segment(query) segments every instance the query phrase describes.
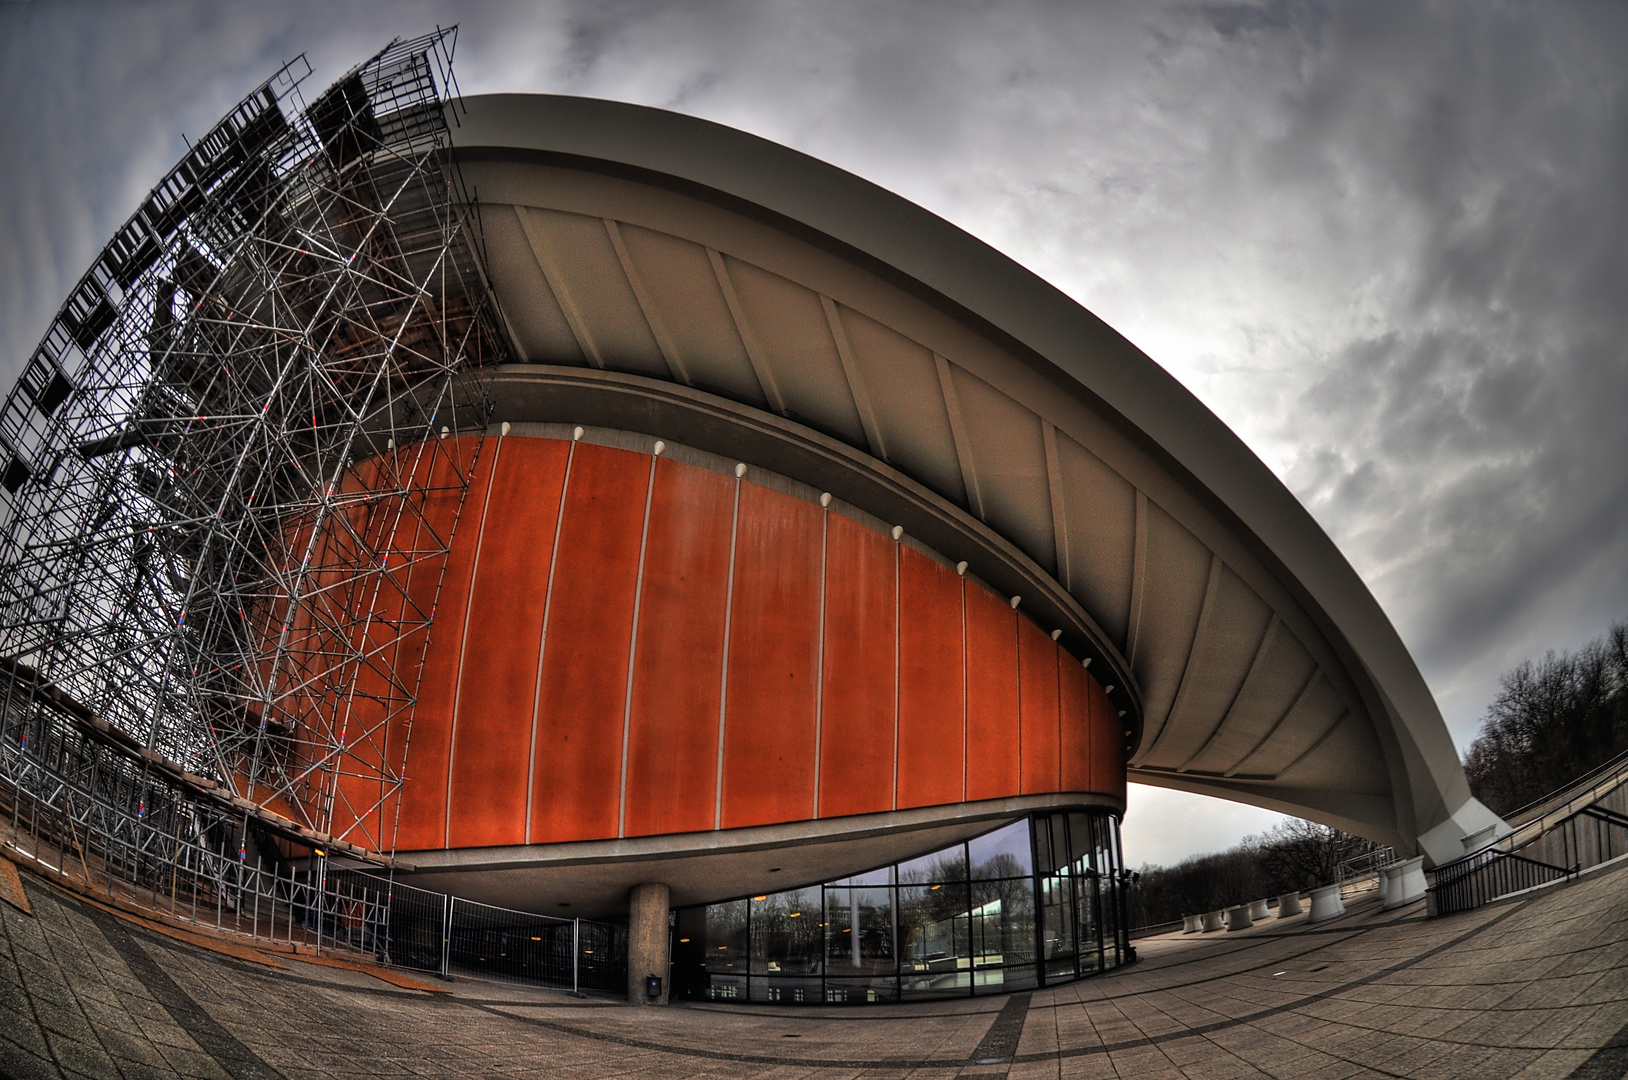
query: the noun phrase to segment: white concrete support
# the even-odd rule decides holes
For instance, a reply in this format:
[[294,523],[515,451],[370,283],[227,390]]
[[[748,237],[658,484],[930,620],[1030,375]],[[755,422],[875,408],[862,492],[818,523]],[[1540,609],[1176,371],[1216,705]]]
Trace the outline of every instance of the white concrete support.
[[[667,1005],[670,994],[669,932],[670,890],[668,884],[647,883],[635,886],[629,893],[628,978],[628,1001],[634,1005]],[[652,976],[661,978],[660,994],[652,997],[647,990],[647,979]]]
[[1314,923],[1328,920],[1344,914],[1346,910],[1340,895],[1341,885],[1331,884],[1310,890],[1310,909],[1307,921]]
[[1205,913],[1202,917],[1202,932],[1207,933],[1221,931],[1224,927],[1224,912],[1220,911]]
[[1383,905],[1389,894],[1389,884],[1390,882],[1389,867],[1381,867],[1377,872],[1377,896]]
[[1229,932],[1251,928],[1253,924],[1250,912],[1250,905],[1240,905],[1226,910],[1226,927]]
[[1269,904],[1268,899],[1260,899],[1253,902],[1249,905],[1249,915],[1253,921],[1259,921],[1264,920],[1270,917]]
[[1391,910],[1417,902],[1426,896],[1427,884],[1423,868],[1424,857],[1420,856],[1395,864],[1385,870],[1388,879],[1386,898],[1383,906],[1385,910]]
[[1277,918],[1282,919],[1303,913],[1304,909],[1301,902],[1301,898],[1298,891],[1278,896],[1278,905]]
[[1183,918],[1183,934],[1189,934],[1203,931],[1203,915],[1185,915]]

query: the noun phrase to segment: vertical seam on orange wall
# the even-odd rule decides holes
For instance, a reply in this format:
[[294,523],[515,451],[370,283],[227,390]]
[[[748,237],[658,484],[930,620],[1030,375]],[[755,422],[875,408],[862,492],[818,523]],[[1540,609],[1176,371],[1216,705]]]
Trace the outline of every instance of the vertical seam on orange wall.
[[528,748],[528,771],[526,799],[525,842],[531,844],[535,782],[535,749],[538,736],[541,698],[541,677],[546,647],[554,581],[563,522],[564,508],[572,472],[576,443],[573,439],[568,448],[568,454],[556,516],[556,526],[551,548],[549,573],[545,587],[545,602],[534,683],[533,720]]
[[895,620],[893,677],[894,683],[893,706],[893,788],[892,809],[897,810],[899,806],[900,741],[900,670],[901,666],[900,627],[901,597],[902,581],[901,577],[902,541],[895,540]]
[[818,627],[816,687],[816,723],[814,757],[814,774],[813,819],[819,819],[820,812],[821,768],[823,749],[823,694],[826,627],[826,612],[828,585],[828,536],[830,513],[828,506],[822,506],[822,537]]
[[1013,620],[1016,691],[1015,709],[1016,713],[1014,726],[1017,734],[1018,771],[1015,790],[1020,794],[1024,794],[1023,775],[1023,725],[1022,687],[1023,683],[1022,660],[1022,636],[1018,622],[1021,617],[1014,607],[1012,613]]
[[474,587],[478,574],[481,552],[484,542],[486,520],[490,507],[492,484],[500,458],[502,443],[500,438],[489,467],[486,490],[483,494],[479,526],[465,598],[465,609],[454,690],[447,760],[447,778],[444,798],[443,847],[450,849],[451,792],[456,768],[456,743],[465,657],[467,648],[468,632],[473,612]]
[[617,837],[625,837],[625,814],[627,789],[632,697],[637,651],[637,639],[642,601],[642,587],[645,568],[648,533],[656,467],[659,457],[653,453],[648,478],[635,591],[635,599],[630,632],[630,645],[624,704],[624,727],[622,740]]
[[963,652],[963,780],[961,802],[967,801],[969,760],[970,756],[969,724],[970,704],[970,677],[968,653],[969,648],[967,631],[966,584],[964,575],[958,575],[962,601],[961,621]]
[[739,506],[741,493],[742,477],[737,474],[733,505],[728,576],[727,576],[719,714],[715,790],[715,829],[720,829],[723,792],[727,699],[732,623],[733,591],[738,533]]
[[1063,776],[1064,744],[1063,736],[1062,648],[1054,641],[1054,676],[1056,684],[1055,698],[1057,717],[1057,775],[1054,791],[1063,791]]

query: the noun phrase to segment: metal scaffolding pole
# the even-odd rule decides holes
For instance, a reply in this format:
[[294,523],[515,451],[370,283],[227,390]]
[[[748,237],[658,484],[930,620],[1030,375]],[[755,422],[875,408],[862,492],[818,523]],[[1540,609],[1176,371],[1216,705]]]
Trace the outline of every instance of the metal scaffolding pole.
[[[240,834],[209,841],[246,859],[251,817],[293,836],[391,854],[420,672],[447,555],[490,418],[485,376],[507,350],[483,270],[477,216],[452,156],[448,123],[459,105],[451,68],[455,29],[391,44],[306,105],[301,87],[310,70],[301,56],[244,99],[157,185],[77,284],[0,410],[0,656],[25,694],[44,688],[72,703],[136,765],[92,801],[144,798],[134,769],[159,764],[239,810]],[[27,738],[0,765],[26,781]],[[172,809],[176,831],[189,812]]]

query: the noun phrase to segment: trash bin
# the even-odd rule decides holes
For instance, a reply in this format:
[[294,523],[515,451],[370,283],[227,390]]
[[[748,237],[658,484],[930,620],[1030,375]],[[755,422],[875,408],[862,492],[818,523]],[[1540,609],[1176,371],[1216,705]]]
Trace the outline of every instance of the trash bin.
[[655,975],[648,975],[646,981],[646,990],[647,996],[653,999],[661,997],[662,991],[662,977]]

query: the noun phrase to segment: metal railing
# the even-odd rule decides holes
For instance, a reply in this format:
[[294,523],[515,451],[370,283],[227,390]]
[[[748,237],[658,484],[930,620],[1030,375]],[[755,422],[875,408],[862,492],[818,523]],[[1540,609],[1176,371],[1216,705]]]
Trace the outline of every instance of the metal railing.
[[1577,871],[1576,867],[1566,868],[1493,849],[1485,849],[1439,868],[1433,872],[1434,882],[1428,889],[1430,915],[1437,916],[1472,910],[1500,897],[1572,877]]
[[395,966],[447,976],[458,974],[571,990],[626,991],[627,930],[614,924],[520,912],[405,885],[379,873],[334,864],[335,852],[304,842],[312,857],[288,858],[288,837],[277,841],[215,799],[198,799],[168,770],[94,736],[60,699],[0,672],[0,839],[23,859],[131,908],[146,909],[176,921],[243,935],[251,940],[313,947],[318,953],[340,947]]
[[1591,867],[1628,855],[1628,759],[1618,758],[1554,796],[1530,805],[1531,817],[1511,833],[1455,861],[1431,870],[1430,913],[1437,916],[1468,910],[1512,893],[1572,877]]
[[1371,877],[1377,889],[1382,871],[1397,861],[1394,849],[1390,847],[1380,847],[1343,861],[1337,865],[1335,882],[1340,885],[1342,898],[1345,896],[1347,886]]

